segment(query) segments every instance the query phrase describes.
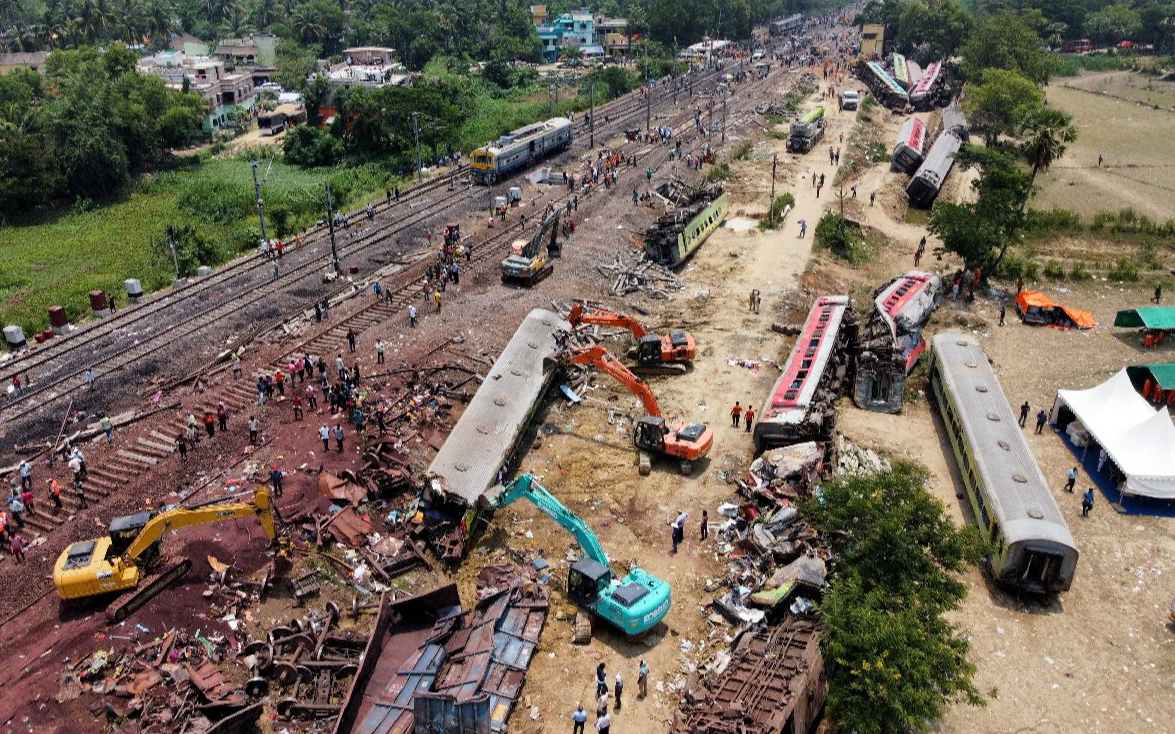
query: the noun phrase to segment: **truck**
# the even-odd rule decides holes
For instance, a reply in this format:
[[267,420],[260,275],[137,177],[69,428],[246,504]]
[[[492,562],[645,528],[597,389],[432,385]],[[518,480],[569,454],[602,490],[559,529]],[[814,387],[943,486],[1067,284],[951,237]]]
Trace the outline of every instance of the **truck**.
[[789,137],[786,142],[787,150],[794,153],[805,153],[811,150],[823,137],[825,127],[824,110],[823,106],[819,106],[791,123]]
[[627,635],[638,635],[656,626],[668,613],[671,607],[671,590],[668,583],[635,566],[627,575],[617,581],[609,560],[598,538],[585,521],[566,507],[528,473],[484,496],[491,509],[501,509],[520,499],[525,499],[571,534],[579,545],[581,556],[569,569],[566,589],[571,600],[587,612],[609,623]]
[[857,110],[859,105],[860,99],[858,91],[853,89],[843,89],[840,93],[839,98],[841,110]]

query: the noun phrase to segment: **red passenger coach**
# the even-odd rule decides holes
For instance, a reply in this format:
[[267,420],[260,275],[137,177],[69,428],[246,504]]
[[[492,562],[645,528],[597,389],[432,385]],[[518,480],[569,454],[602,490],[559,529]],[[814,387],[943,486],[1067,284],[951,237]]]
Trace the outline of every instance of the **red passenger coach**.
[[942,281],[938,275],[916,271],[911,271],[897,278],[877,295],[875,302],[878,312],[886,322],[905,359],[905,372],[910,373],[927,344],[922,336],[922,328],[941,299]]
[[779,378],[761,412],[754,431],[754,438],[757,451],[813,440],[823,442],[831,440],[835,428],[836,412],[832,404],[840,395],[849,375],[850,360],[847,347],[856,337],[856,318],[848,296],[829,296],[819,298],[813,306]]

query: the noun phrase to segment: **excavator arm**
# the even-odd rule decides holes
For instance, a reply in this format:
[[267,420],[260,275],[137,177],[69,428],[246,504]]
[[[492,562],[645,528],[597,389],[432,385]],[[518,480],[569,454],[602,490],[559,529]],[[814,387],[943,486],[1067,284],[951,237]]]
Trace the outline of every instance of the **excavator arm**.
[[546,246],[549,251],[555,245],[558,234],[558,224],[562,209],[556,208],[541,221],[535,233],[522,250],[522,256],[533,260],[543,249],[544,241],[549,231],[550,235],[550,241]]
[[585,310],[581,304],[576,304],[572,309],[568,317],[568,321],[574,328],[578,328],[581,324],[588,324],[619,327],[629,330],[638,341],[648,333],[641,324],[631,317],[599,309]]
[[603,566],[607,569],[609,563],[600,541],[584,520],[564,506],[545,488],[536,482],[531,474],[527,473],[516,479],[504,488],[492,501],[495,508],[505,507],[522,498],[529,500],[533,505],[557,523],[574,537],[585,555]]
[[590,364],[619,382],[642,401],[647,415],[658,418],[662,416],[657,400],[648,385],[600,345],[590,347],[569,349],[555,355],[554,360],[561,364]]
[[226,502],[222,500],[215,500],[189,507],[181,507],[163,512],[150,519],[124,553],[124,558],[132,562],[161,540],[165,533],[191,526],[250,516],[256,516],[271,543],[278,537],[269,490],[258,488],[251,502]]

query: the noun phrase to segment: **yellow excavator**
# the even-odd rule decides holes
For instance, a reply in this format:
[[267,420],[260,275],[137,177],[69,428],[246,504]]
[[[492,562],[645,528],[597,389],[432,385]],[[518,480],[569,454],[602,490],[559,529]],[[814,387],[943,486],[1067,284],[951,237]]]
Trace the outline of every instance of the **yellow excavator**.
[[69,601],[134,590],[131,594],[118,600],[105,611],[111,624],[120,622],[170,585],[187,574],[193,564],[186,558],[163,570],[156,569],[164,536],[170,532],[191,526],[255,516],[272,545],[277,540],[279,519],[267,489],[258,488],[250,500],[214,500],[186,507],[177,507],[157,513],[145,512],[116,518],[111,522],[107,536],[74,543],[63,551],[54,567],[54,582],[60,598]]

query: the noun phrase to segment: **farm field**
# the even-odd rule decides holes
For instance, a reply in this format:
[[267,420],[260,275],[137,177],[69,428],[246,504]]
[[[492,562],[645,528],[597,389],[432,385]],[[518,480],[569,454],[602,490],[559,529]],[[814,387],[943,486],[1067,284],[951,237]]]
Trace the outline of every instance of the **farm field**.
[[[1175,218],[1175,186],[1170,175],[1175,166],[1175,152],[1170,143],[1175,114],[1074,87],[1077,83],[1095,89],[1103,76],[1111,78],[1105,82],[1110,88],[1128,90],[1126,81],[1113,81],[1125,72],[1110,72],[1105,74],[1091,74],[1076,80],[1061,80],[1046,89],[1049,103],[1072,114],[1080,135],[1063,157],[1038,179],[1038,190],[1033,202],[1034,207],[1044,209],[1056,207],[1078,211],[1087,218],[1100,211],[1116,211],[1128,207],[1159,222]],[[1162,96],[1175,95],[1175,84],[1169,84],[1170,89],[1154,93]],[[1103,168],[1098,168],[1098,155],[1104,156]]]
[[[101,289],[125,297],[123,279],[139,278],[148,292],[163,287],[175,277],[170,260],[153,255],[151,242],[163,239],[166,226],[190,224],[208,241],[216,244],[222,262],[255,244],[258,231],[251,168],[247,158],[209,158],[190,166],[142,178],[129,196],[89,211],[59,210],[0,229],[0,246],[7,255],[0,263],[0,313],[3,324],[20,324],[28,332],[48,326],[47,307],[62,304],[73,321],[84,319],[89,315],[88,292]],[[384,195],[385,174],[375,165],[337,171],[330,169],[305,170],[275,161],[260,164],[270,235],[299,230],[319,216],[317,200],[322,198],[322,183],[330,175],[337,201],[344,192],[346,205],[353,208]],[[289,212],[287,221],[281,224],[282,208]]]

